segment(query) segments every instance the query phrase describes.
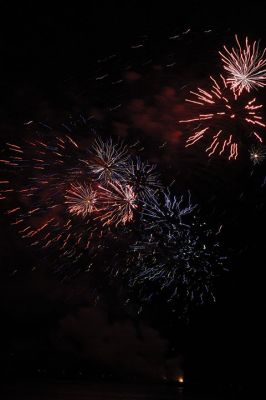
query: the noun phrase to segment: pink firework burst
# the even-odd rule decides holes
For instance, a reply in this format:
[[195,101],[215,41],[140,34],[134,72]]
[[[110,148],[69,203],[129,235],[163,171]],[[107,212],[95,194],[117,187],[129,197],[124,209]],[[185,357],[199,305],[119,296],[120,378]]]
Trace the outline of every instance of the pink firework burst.
[[101,191],[102,191],[100,196],[101,200],[102,208],[100,217],[99,217],[103,224],[103,226],[108,225],[113,225],[117,226],[121,224],[124,225],[127,223],[132,221],[134,216],[134,211],[137,207],[137,196],[133,189],[131,185],[124,185],[117,181],[111,182],[105,187],[100,186]]
[[178,121],[181,123],[192,124],[196,124],[193,134],[189,136],[186,142],[186,147],[191,146],[202,139],[210,140],[210,145],[207,145],[206,152],[209,157],[215,154],[221,155],[227,154],[229,160],[237,159],[239,151],[239,144],[243,139],[242,131],[248,131],[250,136],[262,143],[262,138],[258,131],[266,126],[260,113],[262,105],[257,103],[256,98],[248,100],[240,99],[238,95],[228,87],[228,83],[222,75],[219,81],[210,76],[212,85],[209,90],[199,88],[195,91],[189,92],[193,95],[193,99],[186,99],[186,101],[193,104],[193,110],[198,115],[188,119]]
[[219,51],[224,68],[228,74],[227,83],[230,84],[231,88],[240,95],[244,89],[249,93],[251,89],[266,86],[266,60],[265,55],[266,49],[261,50],[259,46],[259,42],[254,41],[253,43],[249,43],[248,37],[246,37],[244,46],[242,47],[238,39],[237,34],[235,36],[237,47],[233,47],[229,50],[226,46],[223,46],[224,52]]

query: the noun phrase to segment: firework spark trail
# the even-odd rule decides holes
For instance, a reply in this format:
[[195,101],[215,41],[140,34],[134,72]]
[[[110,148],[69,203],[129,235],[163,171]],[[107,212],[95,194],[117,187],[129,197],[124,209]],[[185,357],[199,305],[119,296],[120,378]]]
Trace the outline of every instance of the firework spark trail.
[[[49,142],[34,139],[26,142],[24,148],[7,142],[8,155],[2,162],[5,168],[9,168],[12,175],[9,184],[9,190],[16,193],[9,202],[18,201],[21,207],[12,207],[7,210],[7,214],[13,216],[12,225],[17,226],[22,238],[29,240],[31,246],[39,246],[43,248],[54,248],[59,250],[60,255],[77,260],[84,249],[91,247],[94,231],[97,235],[98,241],[102,235],[102,227],[91,221],[88,225],[88,220],[84,221],[85,213],[91,211],[88,202],[82,204],[82,196],[86,196],[86,202],[90,193],[88,188],[74,184],[81,179],[90,181],[86,171],[81,166],[79,160],[83,153],[76,142],[69,135],[63,137],[50,138]],[[82,218],[71,218],[78,215]]]
[[255,41],[250,44],[247,36],[243,47],[242,47],[236,34],[235,38],[237,45],[236,49],[234,46],[230,51],[226,46],[223,46],[224,52],[219,51],[224,69],[228,72],[229,76],[227,79],[227,83],[231,86],[231,89],[239,94],[240,96],[244,89],[248,92],[252,89],[266,86],[266,60],[265,55],[266,49],[260,50],[259,43]]
[[177,196],[171,196],[169,188],[168,190],[161,192],[159,196],[149,196],[143,204],[142,211],[142,216],[143,220],[147,223],[146,229],[153,229],[156,227],[161,227],[165,224],[169,224],[178,226],[183,223],[182,218],[184,216],[191,213],[198,205],[192,205],[190,193],[188,195],[188,203],[186,207],[183,206],[184,199],[182,195],[178,201]]
[[239,151],[239,146],[240,140],[236,124],[245,125],[245,129],[259,142],[263,141],[259,130],[266,127],[260,112],[263,106],[257,103],[255,98],[242,103],[236,93],[231,91],[228,87],[228,84],[221,74],[221,84],[211,76],[210,78],[212,83],[210,91],[199,88],[196,92],[192,91],[190,93],[195,97],[191,99],[186,99],[187,102],[191,103],[197,107],[197,114],[195,117],[178,121],[181,123],[191,124],[200,123],[193,134],[189,136],[186,142],[186,148],[193,145],[204,138],[210,138],[211,142],[206,151],[209,157],[215,154],[222,155],[228,153],[228,160],[237,159]]

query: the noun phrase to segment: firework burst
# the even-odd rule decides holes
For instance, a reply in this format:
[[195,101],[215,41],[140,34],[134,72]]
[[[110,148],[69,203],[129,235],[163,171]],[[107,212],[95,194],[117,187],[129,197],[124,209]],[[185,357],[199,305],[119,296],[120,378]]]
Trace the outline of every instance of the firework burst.
[[236,34],[235,36],[237,47],[234,47],[230,50],[224,45],[224,52],[219,52],[225,71],[227,71],[229,75],[227,81],[231,88],[240,95],[245,89],[248,93],[252,89],[266,86],[266,60],[265,55],[266,49],[261,50],[259,46],[259,42],[254,41],[253,43],[249,43],[248,37],[246,37],[244,46],[242,47]]
[[[183,206],[183,197],[178,202],[176,197],[172,197],[167,193],[164,197],[165,204],[161,203],[161,210],[160,215],[165,215],[165,210],[170,210],[171,221],[163,217],[155,226],[152,220],[158,213],[157,203],[153,212],[148,214],[151,221],[147,229],[146,214],[144,224],[140,237],[131,247],[130,259],[128,263],[136,266],[135,270],[130,270],[130,285],[138,290],[143,300],[150,300],[154,295],[162,293],[168,297],[169,301],[179,298],[186,303],[194,302],[200,304],[210,299],[214,300],[213,287],[214,280],[222,271],[225,258],[220,255],[219,243],[216,236],[205,222],[200,222],[199,218],[192,211],[196,208],[189,202],[187,206]],[[151,231],[150,226],[154,227]]]
[[229,160],[237,159],[239,151],[239,144],[244,140],[243,133],[240,138],[239,132],[245,131],[248,132],[248,139],[253,138],[261,143],[263,140],[260,130],[266,127],[261,114],[262,105],[257,103],[256,98],[248,100],[240,100],[236,93],[230,89],[225,79],[221,75],[221,81],[216,80],[212,77],[210,77],[212,84],[210,90],[205,90],[200,88],[195,92],[193,91],[189,92],[193,95],[193,99],[186,99],[186,101],[192,104],[196,109],[197,116],[188,119],[178,121],[181,123],[192,124],[196,125],[194,132],[186,141],[186,147],[192,146],[197,142],[203,139],[210,141],[210,145],[207,145],[206,152],[209,157],[215,154],[221,155],[227,154]]
[[266,156],[266,150],[264,146],[253,146],[250,151],[250,159],[253,163],[255,165],[260,163],[264,161]]
[[107,225],[113,225],[117,226],[121,224],[124,225],[133,220],[134,212],[137,208],[137,196],[133,189],[130,185],[124,185],[117,181],[109,182],[109,183],[106,187],[100,186],[101,192],[100,199],[101,197],[102,211],[100,217],[99,217],[104,226]]
[[[27,240],[31,246],[38,246],[42,248],[56,250],[60,264],[67,260],[71,263],[79,260],[83,254],[102,247],[104,238],[110,235],[112,222],[119,223],[115,217],[116,204],[110,200],[111,209],[107,210],[107,195],[103,195],[103,188],[99,189],[99,182],[81,160],[84,158],[84,152],[70,136],[52,138],[48,141],[38,140],[30,140],[22,147],[8,142],[6,156],[0,161],[3,166],[3,170],[11,179],[1,179],[0,188],[0,200],[9,200],[6,214],[10,216],[12,225],[17,227],[18,231],[22,238]],[[121,217],[124,223],[132,218],[128,204],[128,214]],[[119,148],[109,140],[108,146],[112,144],[114,148],[113,155]],[[129,201],[130,189],[124,189]],[[127,209],[121,206],[120,214]],[[102,185],[104,188],[106,183],[103,178]],[[103,228],[108,224],[108,229]],[[118,161],[119,166],[118,171],[121,166]]]
[[[12,225],[16,226],[22,238],[26,239],[31,246],[38,246],[44,249],[49,249],[56,262],[56,271],[64,275],[71,276],[81,270],[90,270],[92,266],[99,266],[99,257],[104,260],[105,272],[111,277],[126,279],[129,295],[137,293],[140,301],[149,300],[161,294],[171,301],[181,299],[186,303],[202,303],[213,297],[213,281],[220,272],[223,264],[223,258],[219,254],[219,245],[216,237],[204,222],[200,222],[194,211],[196,207],[192,202],[189,193],[187,203],[182,196],[178,198],[160,186],[154,166],[137,159],[118,158],[118,167],[112,164],[112,179],[106,180],[109,173],[96,169],[93,158],[84,164],[84,154],[76,143],[69,138],[58,138],[54,144],[33,141],[24,148],[8,143],[9,156],[1,161],[5,168],[20,172],[0,181],[0,198],[7,198],[11,192],[9,206],[6,212],[12,219]],[[116,149],[113,153],[118,149],[112,141],[107,141]],[[114,179],[117,174],[121,179]]]
[[77,216],[81,216],[84,218],[96,211],[97,211],[98,194],[96,190],[93,190],[91,185],[84,184],[78,183],[70,184],[70,188],[66,192],[65,198],[65,202],[68,206],[68,209],[70,213]]
[[105,141],[98,137],[93,144],[91,149],[90,156],[89,160],[82,160],[85,165],[89,168],[90,173],[94,176],[96,180],[107,182],[111,180],[120,180],[123,175],[127,160],[128,160],[129,156],[127,148],[123,143],[114,143],[111,138]]
[[133,159],[127,164],[127,168],[125,170],[125,180],[134,190],[134,191],[138,193],[140,197],[144,197],[150,196],[152,192],[155,192],[162,188],[162,185],[159,179],[159,175],[156,171],[156,166],[152,165],[147,162],[143,162],[138,156],[136,159]]

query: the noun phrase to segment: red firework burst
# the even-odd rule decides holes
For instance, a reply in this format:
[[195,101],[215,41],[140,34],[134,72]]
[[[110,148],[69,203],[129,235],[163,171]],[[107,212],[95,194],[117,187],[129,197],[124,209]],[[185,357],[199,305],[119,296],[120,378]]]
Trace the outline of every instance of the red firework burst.
[[229,160],[237,158],[239,152],[240,134],[240,130],[247,131],[248,127],[249,136],[254,137],[259,143],[263,141],[261,135],[258,130],[266,127],[260,112],[263,106],[257,103],[256,98],[248,99],[240,99],[236,92],[231,90],[228,83],[222,75],[219,81],[210,76],[212,85],[209,90],[199,88],[195,91],[189,92],[193,95],[193,99],[186,99],[187,102],[191,103],[195,106],[197,115],[195,117],[178,121],[182,123],[198,125],[194,129],[194,133],[188,137],[186,144],[186,148],[205,138],[210,140],[210,145],[207,146],[206,151],[209,157],[215,154],[221,155],[227,154]]

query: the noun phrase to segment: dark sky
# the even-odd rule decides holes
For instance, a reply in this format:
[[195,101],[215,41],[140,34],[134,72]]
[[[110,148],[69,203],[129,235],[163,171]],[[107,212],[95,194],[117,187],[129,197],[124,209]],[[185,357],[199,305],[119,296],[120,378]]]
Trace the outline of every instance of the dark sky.
[[[187,378],[196,381],[226,381],[245,386],[249,380],[257,379],[264,347],[263,322],[265,249],[263,229],[265,225],[265,188],[260,188],[265,175],[262,165],[252,174],[252,168],[241,162],[231,170],[218,165],[207,177],[206,171],[189,171],[181,178],[182,186],[192,185],[197,196],[204,202],[203,209],[208,207],[208,200],[214,195],[220,220],[224,212],[229,223],[225,241],[231,252],[230,272],[221,278],[217,288],[217,303],[192,310],[189,320],[180,320],[162,298],[160,304],[151,304],[141,316],[133,309],[125,309],[108,290],[98,306],[94,308],[91,284],[86,274],[64,283],[50,271],[49,261],[40,259],[38,252],[31,252],[18,238],[5,219],[1,217],[0,236],[1,333],[2,373],[10,377],[14,375],[36,376],[43,374],[59,376],[62,372],[71,377],[85,370],[101,375],[110,373],[116,376],[175,377],[184,370]],[[173,75],[167,73],[150,76],[143,67],[139,68],[140,60],[129,53],[128,48],[146,35],[149,41],[146,57],[154,56],[157,64],[166,62],[169,50],[166,38],[190,28],[194,31],[192,43],[187,49],[190,66],[182,58],[186,51],[175,55],[188,78],[193,74],[193,60],[199,60],[202,46],[203,55],[207,54],[208,42],[203,40],[202,31],[211,29],[215,32],[211,46],[236,33],[261,38],[265,46],[265,6],[263,2],[239,5],[232,2],[213,2],[191,1],[186,5],[179,1],[173,2],[99,1],[86,7],[80,3],[55,8],[47,4],[23,5],[12,4],[1,9],[0,48],[2,72],[0,76],[3,104],[0,110],[1,146],[8,138],[19,139],[28,133],[23,125],[26,120],[42,121],[56,128],[65,121],[95,107],[99,110],[111,102],[112,92],[106,94],[103,87],[95,87],[91,77],[102,72],[97,63],[98,59],[116,53],[120,55],[121,63],[109,66],[113,75],[131,61],[136,67],[126,76],[129,83],[141,77],[140,83],[129,84],[132,91],[123,97],[131,100],[138,97],[143,100],[144,116],[148,114],[147,103],[159,93],[170,107],[174,100],[164,88],[173,85]],[[95,125],[103,130],[112,125],[118,127],[105,113],[103,119]],[[131,124],[138,130],[138,119],[133,117],[137,106],[132,100],[130,112]],[[200,66],[194,66],[200,78],[209,59],[205,59]],[[158,121],[158,134],[164,130],[165,120]],[[77,128],[74,134],[85,137],[84,128]],[[143,130],[149,134],[149,124],[144,117]],[[167,123],[170,128],[175,115],[172,110]],[[114,103],[120,95],[115,92]]]

